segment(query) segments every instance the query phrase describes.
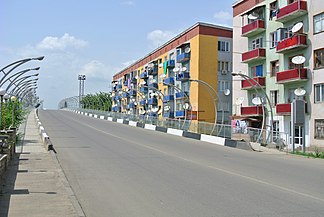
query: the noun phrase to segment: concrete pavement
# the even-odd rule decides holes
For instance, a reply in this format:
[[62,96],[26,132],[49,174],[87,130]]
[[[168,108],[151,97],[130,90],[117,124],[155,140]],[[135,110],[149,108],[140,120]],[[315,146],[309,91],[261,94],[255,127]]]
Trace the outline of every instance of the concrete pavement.
[[28,116],[25,128],[25,134],[23,144],[16,147],[17,154],[10,163],[8,169],[5,174],[5,178],[1,184],[0,199],[0,216],[31,216],[35,217],[54,216],[64,216],[69,217],[80,216],[84,216],[82,211],[76,199],[54,154],[47,151],[41,141],[36,125],[36,121],[34,115],[34,110]]

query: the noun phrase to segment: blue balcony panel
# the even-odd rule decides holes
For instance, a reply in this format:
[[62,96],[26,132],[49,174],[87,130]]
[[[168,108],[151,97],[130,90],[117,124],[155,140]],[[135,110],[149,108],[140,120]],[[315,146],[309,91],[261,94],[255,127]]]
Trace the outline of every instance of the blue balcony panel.
[[118,89],[122,89],[122,84],[118,84],[116,88]]
[[136,96],[136,90],[131,90],[129,93],[130,96]]
[[141,93],[148,92],[148,88],[146,87],[141,87],[140,90]]
[[127,93],[123,93],[123,97],[125,98],[129,97],[129,94]]
[[148,77],[148,73],[146,72],[144,72],[140,74],[140,78],[143,79],[147,79]]
[[123,82],[124,86],[128,86],[128,80],[126,80],[125,82],[124,80],[124,84]]
[[140,103],[141,106],[144,106],[146,104],[146,100],[141,100]]
[[176,99],[179,99],[186,98],[187,95],[188,97],[188,93],[186,92],[177,92],[176,95]]
[[131,79],[131,83],[136,84],[137,83],[137,79],[135,77]]
[[165,112],[163,113],[163,117],[168,118],[174,118],[174,112],[172,111],[170,112]]
[[158,73],[158,69],[159,68],[155,67],[149,70],[148,71],[148,75],[157,75]]
[[177,73],[176,80],[179,81],[185,81],[189,79],[190,79],[190,73],[188,72],[182,72],[178,74]]
[[167,68],[174,68],[175,66],[175,60],[168,60],[166,64]]
[[155,112],[151,112],[150,114],[149,112],[149,116],[152,117],[157,117],[159,115]]
[[177,62],[180,63],[190,60],[190,53],[183,53],[177,56]]
[[181,111],[176,111],[176,117],[185,117],[185,111],[183,110],[179,110]]
[[174,78],[170,77],[169,78],[165,78],[163,81],[163,84],[166,85],[171,85],[169,84],[174,85]]
[[135,108],[137,106],[133,103],[130,103],[128,106],[128,108]]
[[157,89],[158,88],[158,84],[156,83],[153,83],[149,84],[149,87],[152,87]]
[[172,95],[165,95],[163,99],[163,102],[167,102],[172,101],[174,100],[174,96]]
[[158,102],[157,98],[152,98],[148,100],[148,104],[151,105],[156,105]]

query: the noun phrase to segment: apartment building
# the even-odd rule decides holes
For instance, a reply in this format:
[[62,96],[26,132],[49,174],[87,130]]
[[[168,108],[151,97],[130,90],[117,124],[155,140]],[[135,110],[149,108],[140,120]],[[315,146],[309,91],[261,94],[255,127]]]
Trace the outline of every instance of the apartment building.
[[[232,113],[231,108],[231,97],[227,94],[231,92],[232,50],[232,29],[227,27],[204,23],[196,23],[155,50],[113,76],[113,111],[118,112],[156,117],[160,117],[175,119],[189,119],[210,122],[215,122],[215,106],[217,111],[217,122],[229,123],[229,118]],[[212,92],[214,89],[218,96]]]
[[[233,116],[239,119],[247,119],[249,126],[260,127],[265,116],[265,126],[271,126],[271,110],[273,114],[272,129],[277,132],[285,132],[288,136],[290,145],[293,140],[296,146],[323,146],[324,130],[324,110],[323,106],[324,96],[324,68],[324,5],[322,1],[314,0],[240,0],[233,3],[233,71],[249,76],[244,79],[237,76],[233,77]],[[296,118],[303,117],[304,123],[293,127],[292,122],[293,113],[291,104],[297,99],[304,100],[305,104],[304,112]],[[266,93],[270,102],[263,100],[266,108],[265,114],[261,109],[262,105],[258,105],[256,98],[260,97],[261,93]],[[291,139],[294,134],[294,140]]]

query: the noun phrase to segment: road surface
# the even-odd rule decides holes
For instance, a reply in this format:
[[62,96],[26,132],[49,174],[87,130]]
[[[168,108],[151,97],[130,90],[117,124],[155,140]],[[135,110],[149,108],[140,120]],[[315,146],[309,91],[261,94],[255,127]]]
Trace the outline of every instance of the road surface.
[[324,217],[324,160],[306,158],[292,155],[268,154],[239,150],[186,138],[143,129],[104,120],[97,119],[67,111],[49,110],[39,110],[39,118],[56,149],[58,158],[70,184],[87,216],[132,217],[205,217],[209,216],[230,217]]

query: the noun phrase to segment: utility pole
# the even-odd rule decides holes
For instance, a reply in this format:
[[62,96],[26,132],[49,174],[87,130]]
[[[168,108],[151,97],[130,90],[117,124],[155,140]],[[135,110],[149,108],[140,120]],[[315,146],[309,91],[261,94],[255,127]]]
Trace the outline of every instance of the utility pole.
[[84,95],[84,81],[86,80],[86,76],[84,75],[78,75],[79,85],[79,109],[81,106],[81,102],[82,98]]

